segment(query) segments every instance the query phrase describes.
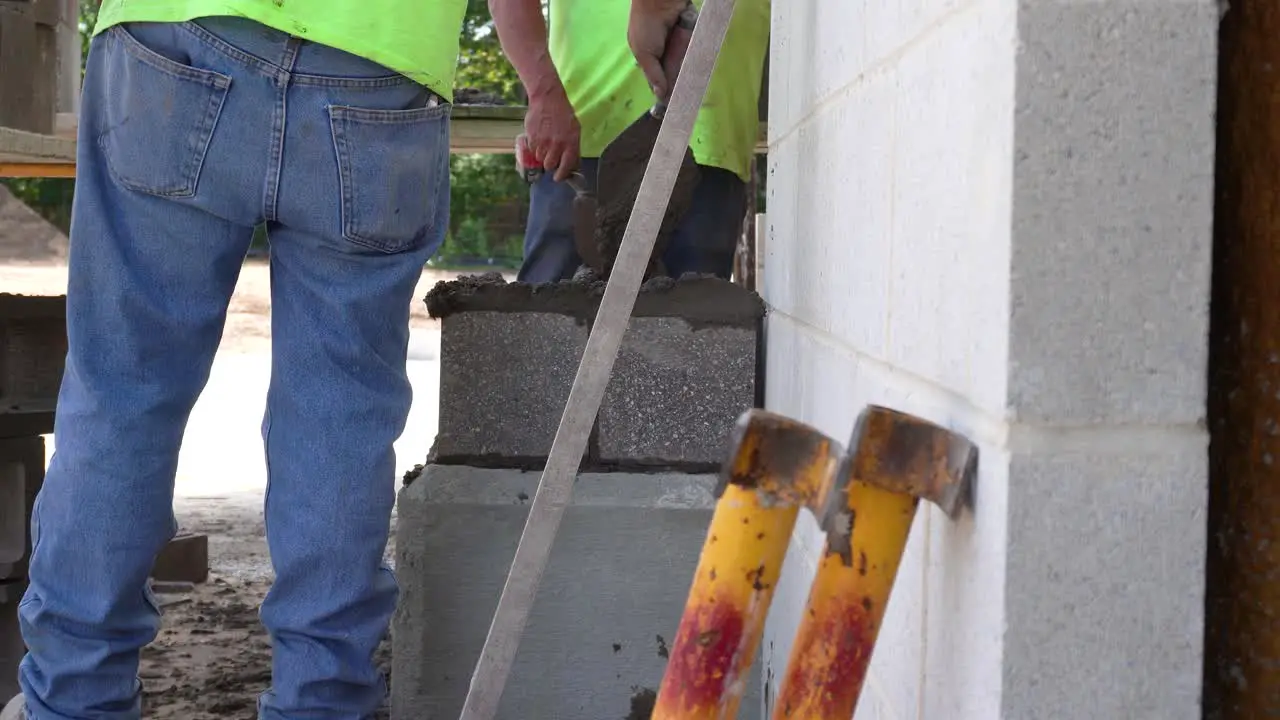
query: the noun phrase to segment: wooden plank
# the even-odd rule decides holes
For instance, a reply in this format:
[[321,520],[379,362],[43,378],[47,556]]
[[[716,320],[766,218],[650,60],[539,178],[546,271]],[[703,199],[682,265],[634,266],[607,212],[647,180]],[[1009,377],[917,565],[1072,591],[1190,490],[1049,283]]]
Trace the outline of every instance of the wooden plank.
[[[75,151],[74,131],[63,132],[56,136],[31,133],[0,127],[0,177],[74,177]],[[452,153],[499,154],[512,153],[516,136],[523,130],[524,106],[498,106],[458,105],[453,108],[450,145]],[[761,135],[756,149],[757,153],[765,153],[765,126],[761,122]]]

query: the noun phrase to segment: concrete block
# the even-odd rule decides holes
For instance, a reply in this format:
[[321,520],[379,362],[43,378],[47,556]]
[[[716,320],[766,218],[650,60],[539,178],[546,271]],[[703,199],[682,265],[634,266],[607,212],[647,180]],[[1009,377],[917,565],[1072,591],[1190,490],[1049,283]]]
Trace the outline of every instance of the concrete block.
[[542,312],[501,312],[480,311],[452,314],[442,320],[439,433],[431,457],[436,462],[516,467],[539,466],[548,455],[583,352],[588,332],[586,322],[568,315]]
[[[816,244],[811,252],[793,253],[787,241],[767,244],[767,300],[772,310],[792,315],[873,357],[883,357],[889,308],[891,252],[892,184],[884,181],[892,176],[893,110],[898,92],[893,71],[867,79],[856,91],[831,101],[831,106],[808,121],[770,153],[769,188],[778,190],[769,196],[768,237],[773,238],[821,237],[832,228],[839,228],[840,242]],[[801,187],[840,187],[849,195],[838,199],[818,191],[798,192]]]
[[180,534],[169,542],[158,556],[150,575],[152,579],[164,582],[202,583],[207,581],[209,572],[208,537],[202,534]]
[[[540,285],[504,282],[500,276],[480,276],[439,283],[426,298],[430,314],[442,320],[440,429],[430,462],[486,467],[540,468],[548,456],[605,284],[568,282]],[[765,309],[758,295],[716,278],[690,277],[677,281],[664,278],[645,283],[633,309],[631,322],[598,416],[598,443],[589,444],[586,468],[629,467],[705,470],[722,462],[725,438],[738,414],[756,404],[758,328]]]
[[[499,720],[599,720],[628,717],[632,697],[645,688],[657,689],[665,669],[667,647],[674,637],[712,513],[714,476],[608,473],[581,475],[563,520],[498,713]],[[396,567],[402,595],[393,624],[392,716],[394,720],[450,720],[457,718],[539,480],[539,473],[431,464],[399,497]],[[740,718],[758,718],[760,681],[757,662]]]
[[678,317],[633,318],[623,341],[598,417],[598,460],[606,465],[671,467],[710,470],[724,463],[731,431],[738,416],[755,405],[758,326],[741,327],[723,326],[700,327]]
[[[1016,42],[1012,7],[996,3],[981,3],[921,37],[896,65],[894,151],[892,178],[891,262],[887,272],[889,316],[884,331],[886,351],[881,357],[893,366],[966,397],[986,411],[1003,412],[1008,329],[1008,273],[1010,248],[1011,170],[1015,59],[1008,48]],[[837,292],[828,304],[844,309]],[[861,309],[845,309],[846,315],[858,316]]]
[[42,436],[14,439],[0,439],[0,580],[25,577],[30,547],[29,525],[35,498],[43,482],[45,463],[45,444]]
[[1200,718],[1206,539],[1206,439],[1171,436],[1166,443],[1130,441],[1127,452],[1015,453],[1010,464],[1007,580],[1005,590],[1003,717],[1022,720],[1120,718],[1139,720],[1196,720]]
[[26,586],[26,581],[9,580],[0,580],[0,704],[21,692],[17,681],[18,667],[25,652],[25,645],[21,635],[17,613],[19,601]]
[[1213,207],[1217,48],[1220,5],[1212,2],[1070,2],[1039,0],[1019,4],[1016,137],[1012,256],[1009,406],[1020,421],[1054,424],[1101,422],[1143,424],[1200,422],[1204,414]]
[[65,319],[65,297],[41,297],[0,294],[0,437],[20,437],[52,433],[53,413],[64,367],[67,347]]

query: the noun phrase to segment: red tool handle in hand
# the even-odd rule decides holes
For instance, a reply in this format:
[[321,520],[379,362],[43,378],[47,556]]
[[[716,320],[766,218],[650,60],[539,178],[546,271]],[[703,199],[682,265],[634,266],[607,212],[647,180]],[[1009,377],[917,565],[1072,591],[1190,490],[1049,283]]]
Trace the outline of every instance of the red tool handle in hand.
[[[526,182],[531,184],[537,181],[544,174],[545,169],[537,160],[528,144],[527,135],[522,133],[516,137],[514,154],[516,161],[517,171]],[[587,188],[584,175],[581,171],[574,171],[565,181],[574,189],[577,194],[592,194]]]
[[517,136],[515,143],[515,155],[517,170],[525,181],[529,183],[536,182],[545,170],[537,160],[528,144],[527,135],[523,134]]

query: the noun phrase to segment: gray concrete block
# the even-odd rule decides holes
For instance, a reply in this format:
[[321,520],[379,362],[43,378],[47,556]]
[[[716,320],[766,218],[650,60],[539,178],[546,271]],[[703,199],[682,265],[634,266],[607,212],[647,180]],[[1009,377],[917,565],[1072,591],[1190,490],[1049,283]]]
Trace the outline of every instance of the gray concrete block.
[[557,313],[476,311],[452,314],[442,319],[439,433],[430,458],[436,462],[513,467],[539,466],[549,453],[589,333],[584,320]]
[[696,325],[677,317],[633,318],[623,341],[598,417],[597,459],[609,465],[703,468],[714,468],[724,461],[730,433],[737,417],[756,404],[758,326],[745,327]]
[[[714,506],[712,476],[610,473],[581,475],[563,521],[498,712],[499,720],[605,720],[628,717],[631,697],[644,688],[657,689],[666,667],[665,648],[674,638]],[[539,473],[431,465],[399,497],[396,568],[402,594],[393,625],[392,720],[452,720],[458,716],[539,480]],[[757,660],[740,718],[759,718],[759,664]]]
[[[1134,720],[1199,720],[1205,592],[1204,560],[1206,549],[1206,449],[1204,439],[1170,437],[1170,445],[1117,452],[1014,454],[1009,467],[1008,545],[1005,585],[1003,717],[1024,720],[1092,720],[1098,718],[1130,718]],[[931,595],[929,617],[946,624],[946,592]]]
[[52,433],[53,413],[64,367],[67,348],[65,317],[65,297],[0,295],[0,438]]
[[35,499],[43,481],[45,465],[45,443],[41,436],[16,439],[0,439],[0,579],[24,577],[30,548],[29,527],[31,514]]
[[18,604],[26,585],[25,581],[0,581],[0,705],[20,692],[17,680],[18,667],[25,652],[25,646],[21,635],[17,614]]
[[1077,2],[1025,0],[1019,3],[1011,278],[1008,400],[1018,421],[1037,423],[1196,423],[1204,417],[1211,248],[1219,4],[1208,2]]

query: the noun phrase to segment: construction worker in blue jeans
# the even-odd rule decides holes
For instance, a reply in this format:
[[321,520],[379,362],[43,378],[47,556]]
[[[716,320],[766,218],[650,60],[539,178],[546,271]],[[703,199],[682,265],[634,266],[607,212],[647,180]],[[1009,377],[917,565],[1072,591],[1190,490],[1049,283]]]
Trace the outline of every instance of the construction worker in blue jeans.
[[[541,0],[489,0],[500,39],[530,98],[524,127],[531,151],[548,171],[532,185],[523,260],[517,279],[537,283],[569,279],[582,263],[574,246],[572,222],[573,189],[563,181],[574,168],[580,168],[588,186],[594,187],[600,154],[605,147],[653,104],[656,91],[627,45],[630,0],[550,0],[549,32],[541,11]],[[747,188],[759,133],[758,111],[764,59],[768,49],[769,0],[737,0],[733,16],[690,141],[700,176],[689,211],[672,236],[661,259],[671,277],[691,272],[729,278],[747,205]],[[637,0],[637,7],[653,6],[655,16],[685,4]]]
[[[410,302],[424,264],[442,243],[448,216],[449,113],[465,0],[276,0],[105,0],[92,41],[84,81],[67,291],[68,355],[56,415],[55,449],[33,516],[29,588],[19,605],[20,625],[28,651],[19,668],[22,693],[0,709],[0,720],[138,720],[142,714],[138,651],[157,636],[161,618],[146,581],[156,557],[175,532],[172,499],[179,448],[190,412],[209,375],[233,288],[257,223],[268,223],[271,244],[273,366],[262,430],[268,471],[265,529],[276,578],[260,612],[274,649],[272,683],[259,700],[260,720],[368,720],[385,700],[385,683],[372,660],[398,599],[396,581],[383,561],[395,491],[393,443],[404,427],[411,399],[406,367]],[[636,0],[634,25],[639,57],[659,56],[676,17],[664,1]]]
[[265,505],[266,533],[276,579],[260,611],[275,653],[272,683],[259,700],[263,720],[370,718],[384,700],[386,687],[373,659],[397,602],[397,584],[383,560],[395,496],[393,444],[404,428],[412,396],[406,366],[410,304],[425,262],[442,243],[449,210],[449,114],[465,0],[311,0],[276,4],[249,0],[105,0],[90,48],[84,84],[70,240],[66,365],[56,411],[55,448],[32,520],[30,583],[18,611],[27,653],[20,666],[21,694],[1,716],[43,720],[137,720],[140,716],[139,650],[157,636],[161,619],[146,580],[158,553],[176,532],[172,501],[179,450],[188,416],[209,375],[231,294],[257,224],[267,222],[271,244],[272,366],[262,430],[269,481]]

